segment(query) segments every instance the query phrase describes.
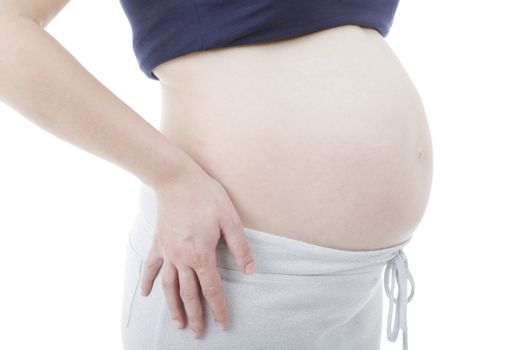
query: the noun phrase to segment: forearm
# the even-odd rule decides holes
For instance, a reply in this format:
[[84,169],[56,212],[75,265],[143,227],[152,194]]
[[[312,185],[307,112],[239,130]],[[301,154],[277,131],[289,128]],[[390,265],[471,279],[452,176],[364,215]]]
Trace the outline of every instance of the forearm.
[[196,164],[187,154],[173,144],[161,133],[116,96],[81,65],[70,53],[39,24],[27,18],[2,16],[0,20],[0,100],[42,128],[67,142],[108,161],[130,172],[149,185],[154,185],[177,177],[179,173]]

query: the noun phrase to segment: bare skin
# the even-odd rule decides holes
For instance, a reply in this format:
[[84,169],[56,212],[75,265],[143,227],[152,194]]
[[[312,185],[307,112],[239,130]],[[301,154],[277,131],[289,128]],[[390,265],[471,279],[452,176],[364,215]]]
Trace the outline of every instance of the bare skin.
[[244,226],[336,249],[361,250],[379,249],[400,243],[410,238],[423,215],[430,193],[432,174],[432,145],[425,112],[419,95],[403,66],[385,40],[376,30],[352,25],[346,25],[289,39],[199,52],[176,58],[160,65],[153,70],[161,82],[163,108],[160,131],[189,154],[211,175],[223,184],[240,214]]

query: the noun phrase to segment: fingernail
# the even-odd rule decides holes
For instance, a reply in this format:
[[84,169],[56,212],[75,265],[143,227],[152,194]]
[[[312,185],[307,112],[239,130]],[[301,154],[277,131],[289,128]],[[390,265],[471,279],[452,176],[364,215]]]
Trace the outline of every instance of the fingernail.
[[196,339],[197,337],[196,332],[192,329],[190,329],[191,335],[193,339]]
[[255,265],[253,261],[251,262],[247,265],[245,266],[245,270],[247,274],[251,274],[255,272]]
[[224,331],[226,327],[225,325],[219,322],[216,322],[217,326],[222,330]]
[[183,327],[183,325],[182,321],[178,320],[177,321],[179,330],[180,329],[184,328]]

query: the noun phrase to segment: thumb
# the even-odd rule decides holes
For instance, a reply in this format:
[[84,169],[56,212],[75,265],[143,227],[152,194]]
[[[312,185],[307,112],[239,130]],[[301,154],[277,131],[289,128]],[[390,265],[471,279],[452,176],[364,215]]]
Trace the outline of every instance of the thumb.
[[155,279],[159,271],[163,264],[164,259],[159,250],[157,237],[155,234],[155,238],[151,244],[146,260],[145,258],[142,280],[141,278],[141,283],[142,295],[146,297],[150,293]]
[[249,275],[255,272],[255,263],[245,235],[244,229],[240,220],[228,219],[228,218],[221,223],[221,230],[228,247],[232,253],[236,262],[240,269],[240,270]]

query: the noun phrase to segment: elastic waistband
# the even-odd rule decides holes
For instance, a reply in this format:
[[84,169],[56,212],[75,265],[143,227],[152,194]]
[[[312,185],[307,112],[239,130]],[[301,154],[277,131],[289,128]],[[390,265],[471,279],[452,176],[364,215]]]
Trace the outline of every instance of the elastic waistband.
[[[361,273],[382,268],[386,263],[395,257],[410,240],[410,239],[398,245],[376,250],[341,250],[318,245],[250,228],[244,227],[246,238],[255,261],[257,272],[275,274],[312,275],[341,275]],[[134,240],[146,240],[151,241],[156,217],[156,208],[155,193],[149,186],[142,184],[140,190],[138,220],[145,230],[145,232],[135,234]],[[229,269],[240,270],[222,235],[217,246],[217,265]],[[134,242],[134,246],[141,246],[140,242]]]

